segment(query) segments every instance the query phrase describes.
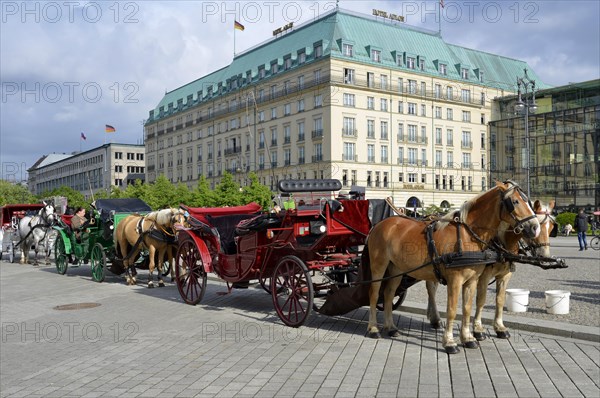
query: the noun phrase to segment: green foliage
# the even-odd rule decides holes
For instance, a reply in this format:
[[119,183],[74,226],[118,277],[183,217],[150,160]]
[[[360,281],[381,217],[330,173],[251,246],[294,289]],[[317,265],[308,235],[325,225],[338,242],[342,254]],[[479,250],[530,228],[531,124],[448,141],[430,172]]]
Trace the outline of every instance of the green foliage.
[[67,198],[67,202],[69,207],[74,208],[81,206],[89,209],[89,203],[80,192],[66,186],[62,186],[51,191],[43,193],[40,197],[41,199],[54,196],[62,196]]
[[19,184],[14,184],[8,181],[4,180],[0,180],[0,206],[7,204],[20,204],[39,203],[38,199],[28,191],[27,187]]
[[124,191],[118,190],[121,192],[119,198],[138,198],[146,201],[147,194],[148,188],[147,190],[147,185],[143,184],[141,180],[137,179],[133,185],[127,185]]
[[245,203],[255,202],[261,205],[264,210],[268,210],[271,204],[271,199],[273,194],[270,189],[266,186],[261,184],[260,183],[256,174],[252,172],[249,174],[250,184],[243,188],[243,192],[242,193]]
[[211,190],[208,182],[204,176],[201,176],[195,189],[191,193],[189,203],[185,203],[191,207],[217,207],[217,198],[215,192]]
[[559,214],[556,216],[556,220],[559,225],[559,230],[563,230],[562,229],[566,224],[570,224],[574,227],[575,227],[575,223],[576,213],[566,212]]
[[176,197],[176,193],[175,188],[166,176],[160,174],[153,184],[147,185],[147,194],[145,198],[141,197],[148,205],[154,209],[158,209],[170,207],[174,203],[179,203]]
[[242,198],[240,185],[234,180],[232,174],[225,172],[219,184],[215,188],[215,193],[217,197],[220,206],[237,206],[242,204]]

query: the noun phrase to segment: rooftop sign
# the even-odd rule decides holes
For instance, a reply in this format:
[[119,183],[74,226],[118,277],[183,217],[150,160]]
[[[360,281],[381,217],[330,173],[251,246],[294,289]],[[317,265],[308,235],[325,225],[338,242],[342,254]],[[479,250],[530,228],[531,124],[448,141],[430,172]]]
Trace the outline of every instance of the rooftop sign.
[[404,22],[404,17],[400,15],[395,14],[391,14],[385,11],[374,9],[372,11],[373,15],[380,17],[387,18],[391,20],[399,21],[400,22]]

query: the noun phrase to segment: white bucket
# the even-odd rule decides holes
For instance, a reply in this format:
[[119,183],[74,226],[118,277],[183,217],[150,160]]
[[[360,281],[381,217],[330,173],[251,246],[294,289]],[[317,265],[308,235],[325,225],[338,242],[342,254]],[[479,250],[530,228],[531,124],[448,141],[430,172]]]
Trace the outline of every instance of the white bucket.
[[547,313],[552,314],[568,314],[569,310],[570,292],[561,290],[551,290],[545,292],[545,299],[546,309]]
[[526,312],[529,304],[529,295],[530,291],[526,289],[506,289],[506,297],[505,302],[507,311],[514,312]]

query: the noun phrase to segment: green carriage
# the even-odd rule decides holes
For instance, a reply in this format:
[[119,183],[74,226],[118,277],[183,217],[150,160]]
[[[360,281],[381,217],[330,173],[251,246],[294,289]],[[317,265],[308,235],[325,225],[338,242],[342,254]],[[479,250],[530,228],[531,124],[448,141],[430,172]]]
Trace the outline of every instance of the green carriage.
[[59,232],[55,244],[55,261],[58,274],[65,274],[70,262],[77,265],[90,263],[92,272],[92,278],[99,283],[104,280],[107,269],[118,276],[124,272],[122,261],[116,253],[113,234],[119,222],[131,214],[148,214],[152,209],[142,200],[133,198],[125,199],[99,199],[94,202],[93,208],[87,217],[90,223],[78,231],[74,231],[71,225],[71,215],[63,215],[58,226],[53,227]]

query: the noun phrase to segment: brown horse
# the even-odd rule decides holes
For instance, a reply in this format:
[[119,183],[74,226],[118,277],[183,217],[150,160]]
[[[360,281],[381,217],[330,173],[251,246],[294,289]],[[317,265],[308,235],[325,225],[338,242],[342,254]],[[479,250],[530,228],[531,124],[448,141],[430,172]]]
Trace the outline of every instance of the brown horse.
[[[171,264],[171,276],[173,280],[173,257],[171,247],[175,240],[177,228],[185,226],[185,215],[183,210],[171,208],[149,213],[145,216],[137,215],[130,215],[119,222],[114,236],[116,250],[120,252],[126,272],[126,278],[128,285],[136,284],[135,271],[135,262],[142,248],[146,248],[149,253],[149,275],[148,288],[154,287],[153,274],[156,264],[162,264],[166,258]],[[158,270],[158,283],[160,287],[165,286],[162,277],[162,272]]]
[[[496,306],[494,322],[494,329],[498,338],[508,339],[510,335],[502,320],[503,310],[507,285],[512,275],[513,263],[509,261],[502,261],[486,266],[478,280],[476,300],[476,313],[474,319],[474,336],[479,342],[485,339],[485,330],[481,321],[483,309],[486,301],[488,283],[494,278],[496,279]],[[554,200],[547,206],[543,206],[540,201],[536,200],[533,206],[534,211],[541,227],[539,236],[532,239],[525,239],[533,256],[550,257],[550,246],[549,239],[556,222],[550,213],[554,207]],[[498,233],[497,238],[504,249],[514,254],[519,252],[520,242],[523,237],[521,233],[516,233],[505,224],[501,223]],[[433,328],[439,328],[441,320],[436,303],[436,294],[438,283],[427,281],[426,286],[428,294],[428,304],[427,315]]]
[[447,319],[443,345],[447,353],[455,353],[459,351],[453,336],[453,330],[459,295],[462,289],[463,315],[460,337],[464,347],[475,348],[479,345],[469,330],[471,308],[477,282],[487,263],[492,263],[489,252],[485,251],[496,234],[501,221],[533,238],[540,234],[540,224],[517,184],[508,180],[504,183],[497,182],[495,187],[465,203],[457,213],[448,215],[438,222],[422,222],[403,217],[391,217],[377,224],[369,234],[367,244],[372,280],[369,292],[370,310],[368,329],[368,337],[379,337],[376,306],[378,301],[382,278],[387,271],[392,277],[387,280],[384,290],[384,329],[391,337],[397,337],[400,333],[394,326],[392,314],[392,301],[404,273],[417,279],[435,282],[444,281],[448,283]]

